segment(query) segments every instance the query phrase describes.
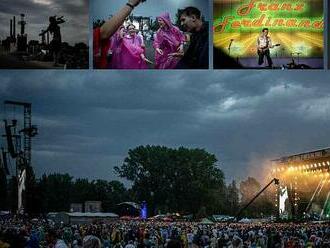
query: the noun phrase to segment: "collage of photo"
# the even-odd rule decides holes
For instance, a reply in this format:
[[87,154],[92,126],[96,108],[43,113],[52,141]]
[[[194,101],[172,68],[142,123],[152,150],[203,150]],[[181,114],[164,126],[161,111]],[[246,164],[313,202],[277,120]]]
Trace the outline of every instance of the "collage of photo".
[[327,41],[325,22],[325,0],[183,0],[179,1],[147,0],[96,0],[92,1],[84,0],[59,1],[35,0],[26,3],[21,0],[13,2],[7,1],[3,5],[0,20],[0,69],[80,69],[137,70],[155,69],[160,70],[175,69],[323,69],[327,67],[325,52],[325,45]]
[[330,248],[330,57],[329,0],[0,0],[0,248]]

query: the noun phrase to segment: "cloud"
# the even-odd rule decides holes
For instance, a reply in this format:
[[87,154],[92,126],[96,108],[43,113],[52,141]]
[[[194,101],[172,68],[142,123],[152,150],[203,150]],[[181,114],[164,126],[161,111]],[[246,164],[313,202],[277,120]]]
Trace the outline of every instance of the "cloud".
[[297,73],[293,72],[279,72],[213,71],[203,72],[199,71],[149,72],[81,71],[77,72],[35,71],[27,71],[21,72],[3,71],[0,76],[1,85],[0,90],[1,99],[9,99],[32,102],[33,112],[33,122],[38,125],[40,131],[33,143],[33,163],[39,175],[45,172],[68,172],[80,177],[111,179],[118,179],[112,167],[120,165],[130,149],[140,145],[152,144],[176,147],[182,146],[204,148],[218,157],[220,167],[224,170],[227,180],[236,179],[243,179],[248,175],[256,176],[261,181],[267,173],[268,165],[267,161],[282,156],[329,146],[329,113],[330,75],[324,72]]

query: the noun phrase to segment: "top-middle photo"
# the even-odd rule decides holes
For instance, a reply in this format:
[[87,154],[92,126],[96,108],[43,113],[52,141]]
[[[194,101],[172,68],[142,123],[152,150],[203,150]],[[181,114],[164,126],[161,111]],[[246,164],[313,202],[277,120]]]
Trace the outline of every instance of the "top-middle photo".
[[91,14],[93,22],[93,63],[94,69],[208,69],[209,67],[209,2],[204,0],[170,0],[166,1],[162,0],[95,0],[91,2]]

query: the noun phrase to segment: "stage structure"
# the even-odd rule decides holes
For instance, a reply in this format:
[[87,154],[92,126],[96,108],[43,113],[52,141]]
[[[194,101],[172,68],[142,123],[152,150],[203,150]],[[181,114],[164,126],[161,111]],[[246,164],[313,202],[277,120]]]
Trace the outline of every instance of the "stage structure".
[[[274,65],[279,67],[294,63],[291,67],[300,65],[304,68],[323,68],[323,39],[324,23],[323,0],[218,0],[214,0],[214,18],[213,22],[214,36],[214,47],[221,49],[228,56],[235,60],[245,68],[253,68],[258,67],[257,60],[257,39],[263,28],[268,28],[273,45],[279,44],[270,50]],[[224,59],[216,56],[213,60],[219,60]]]
[[236,216],[234,220],[238,221],[241,220],[242,215],[243,211],[247,209],[262,193],[270,187],[273,183],[278,187],[279,183],[279,179],[275,178],[273,178],[270,182],[259,191],[251,200],[240,209]]
[[[32,110],[31,103],[18,102],[14,101],[4,101],[5,109],[5,113],[4,126],[5,134],[2,136],[6,139],[2,148],[2,159],[1,159],[8,176],[16,176],[18,188],[18,196],[17,198],[18,202],[17,207],[18,213],[23,213],[25,204],[24,195],[25,185],[27,173],[27,170],[31,165],[32,138],[38,134],[38,130],[36,126],[32,125]],[[16,109],[20,109],[23,108],[23,116],[20,120],[16,119]],[[9,168],[8,164],[12,164],[11,161],[15,162],[15,168]],[[14,115],[10,120],[9,117],[10,114]]]
[[324,148],[326,149],[317,150],[283,157],[272,161],[272,175],[279,179],[280,185],[276,198],[276,206],[278,207],[280,219],[299,219],[304,218],[316,220],[323,219],[330,219],[330,148]]

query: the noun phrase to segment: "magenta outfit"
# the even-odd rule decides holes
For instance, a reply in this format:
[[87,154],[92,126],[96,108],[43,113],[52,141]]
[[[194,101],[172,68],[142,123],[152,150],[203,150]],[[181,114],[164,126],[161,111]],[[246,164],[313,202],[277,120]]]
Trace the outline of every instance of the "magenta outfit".
[[163,55],[159,54],[156,50],[155,55],[155,69],[174,69],[181,58],[175,57],[168,58],[169,53],[176,53],[181,44],[183,44],[185,40],[184,34],[175,26],[171,22],[170,18],[169,13],[165,13],[160,16],[156,18],[161,19],[165,22],[166,26],[158,30],[155,35],[153,45],[155,49],[159,48],[163,51]]
[[113,51],[112,52],[112,57],[108,67],[112,69],[118,69],[122,68],[121,63],[121,47],[122,39],[120,35],[120,32],[121,28],[109,39],[110,45],[109,50]]
[[118,65],[115,67],[118,69],[146,69],[148,68],[146,62],[141,58],[141,54],[144,54],[145,50],[143,46],[143,37],[139,35],[135,34],[134,36],[126,35],[122,38],[120,45],[120,52],[118,60]]

